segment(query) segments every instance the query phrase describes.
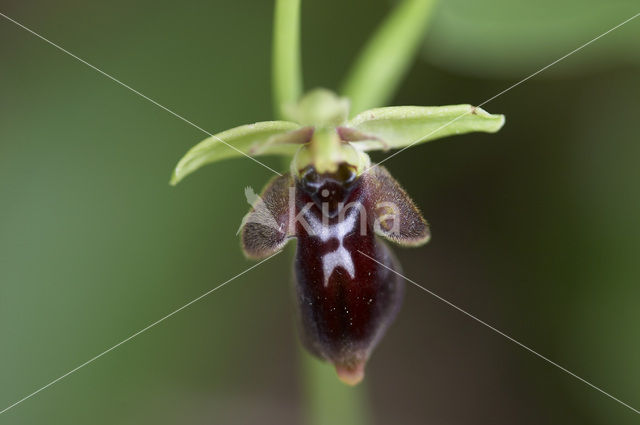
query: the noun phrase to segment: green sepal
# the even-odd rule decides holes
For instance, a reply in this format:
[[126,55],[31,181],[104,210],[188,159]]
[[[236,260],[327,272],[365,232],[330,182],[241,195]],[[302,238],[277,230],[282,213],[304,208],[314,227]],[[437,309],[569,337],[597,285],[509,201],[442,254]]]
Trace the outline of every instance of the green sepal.
[[429,107],[404,106],[370,109],[359,114],[345,124],[345,127],[357,130],[358,139],[351,142],[360,149],[365,151],[401,148],[448,136],[473,132],[480,132],[495,133],[503,126],[505,119],[503,115],[492,115],[480,108],[469,105],[449,105],[451,106]]
[[297,134],[302,138],[307,137],[305,131],[293,132],[302,128],[300,125],[292,122],[282,121],[267,121],[235,127],[207,138],[190,149],[180,160],[176,166],[170,181],[170,185],[175,185],[188,175],[207,164],[225,159],[244,156],[279,155],[293,156],[299,147],[298,142],[304,143],[304,140],[294,140]]

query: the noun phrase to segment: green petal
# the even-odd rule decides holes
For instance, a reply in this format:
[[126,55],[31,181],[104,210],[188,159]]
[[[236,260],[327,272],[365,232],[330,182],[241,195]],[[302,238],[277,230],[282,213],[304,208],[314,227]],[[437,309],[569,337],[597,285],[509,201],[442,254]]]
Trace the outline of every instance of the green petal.
[[351,142],[362,150],[382,150],[405,147],[410,145],[424,142],[451,135],[462,134],[476,131],[492,133],[496,132],[503,126],[505,119],[503,115],[492,115],[482,109],[467,105],[449,105],[451,106],[431,107],[401,106],[373,109],[360,113],[345,125],[360,132],[359,141]]
[[[207,138],[193,147],[181,158],[176,167],[171,178],[170,184],[175,185],[188,175],[207,164],[229,158],[240,157],[244,154],[248,156],[254,156],[274,154],[285,155],[293,155],[298,148],[295,141],[288,133],[300,128],[299,124],[283,121],[268,121],[250,124],[230,129]],[[225,143],[234,147],[225,145]]]

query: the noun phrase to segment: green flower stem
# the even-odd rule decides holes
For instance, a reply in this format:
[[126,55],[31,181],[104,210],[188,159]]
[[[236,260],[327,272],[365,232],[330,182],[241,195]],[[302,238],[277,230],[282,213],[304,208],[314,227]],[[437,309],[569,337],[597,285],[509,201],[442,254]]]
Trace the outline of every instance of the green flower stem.
[[[332,366],[320,362],[299,348],[304,391],[305,419],[309,425],[364,425],[369,422],[365,416],[365,396],[362,384],[357,388],[348,387],[338,380]],[[279,119],[288,119],[285,106],[299,100],[302,88],[302,75],[300,55],[300,17],[300,0],[276,0],[273,42],[273,92],[275,112]]]
[[274,105],[276,116],[280,119],[286,118],[284,105],[297,101],[302,91],[302,74],[300,52],[300,0],[276,0],[275,6],[272,63],[272,81]]
[[364,110],[388,104],[390,99],[410,65],[413,58],[424,36],[436,0],[404,0],[390,15],[380,27],[365,47],[351,69],[344,84],[342,94],[349,98],[352,103],[351,114],[354,115]]
[[332,365],[317,360],[301,348],[299,349],[305,378],[306,424],[311,425],[365,425],[371,423],[371,416],[367,414],[370,410],[367,400],[365,387],[362,383],[355,387],[349,387],[338,380]]

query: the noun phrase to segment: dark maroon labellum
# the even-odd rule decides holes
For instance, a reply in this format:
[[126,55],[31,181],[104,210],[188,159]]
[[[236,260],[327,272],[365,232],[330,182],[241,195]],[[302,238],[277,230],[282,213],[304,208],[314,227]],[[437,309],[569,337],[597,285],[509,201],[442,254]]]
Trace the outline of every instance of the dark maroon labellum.
[[[296,193],[296,210],[300,211],[312,201],[305,218],[312,229],[305,228],[302,221],[297,223],[298,248],[295,263],[296,286],[300,319],[304,344],[312,353],[333,363],[341,379],[347,383],[354,384],[360,381],[364,374],[364,366],[369,354],[395,316],[400,306],[403,293],[403,283],[399,277],[364,255],[374,258],[394,270],[399,268],[386,245],[375,237],[372,225],[360,211],[367,211],[366,199],[360,179],[347,190],[330,177],[324,177],[318,182],[317,193],[309,193],[301,183]],[[329,203],[329,217],[322,226],[323,216],[322,203]],[[340,217],[337,205],[349,205],[350,210]],[[317,229],[318,224],[324,228]]]
[[303,171],[299,180],[286,176],[272,180],[263,193],[261,206],[254,205],[243,230],[243,248],[250,257],[264,257],[280,249],[289,237],[296,237],[298,241],[295,262],[296,289],[301,332],[304,344],[313,354],[334,364],[341,380],[354,385],[362,379],[366,362],[371,352],[395,317],[402,301],[404,285],[399,276],[388,269],[399,271],[399,265],[386,245],[376,234],[405,245],[414,245],[426,242],[429,236],[427,224],[406,194],[384,168],[378,167],[357,177],[354,169],[342,163],[334,173],[317,174],[311,166]]

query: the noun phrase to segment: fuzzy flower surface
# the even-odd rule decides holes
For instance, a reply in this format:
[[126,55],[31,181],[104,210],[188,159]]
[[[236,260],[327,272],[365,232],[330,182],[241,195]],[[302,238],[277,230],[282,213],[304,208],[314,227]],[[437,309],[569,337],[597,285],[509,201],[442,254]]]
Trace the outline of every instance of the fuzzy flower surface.
[[404,291],[403,281],[396,272],[400,272],[400,265],[386,242],[407,246],[420,246],[430,239],[428,224],[408,194],[382,165],[372,164],[367,151],[404,148],[448,136],[473,132],[495,133],[504,125],[504,116],[491,114],[467,104],[434,107],[400,106],[371,109],[349,118],[349,100],[324,89],[316,89],[303,96],[297,103],[285,106],[287,121],[268,121],[240,126],[207,138],[189,150],[176,166],[170,182],[174,185],[204,165],[226,159],[245,156],[279,155],[291,158],[289,170],[268,182],[243,221],[241,232],[242,248],[247,257],[255,259],[265,258],[279,251],[292,239],[297,240],[294,268],[299,327],[304,345],[314,355],[333,364],[340,380],[353,386],[363,379],[366,362],[399,311]]

